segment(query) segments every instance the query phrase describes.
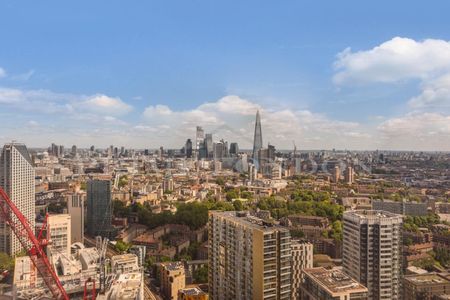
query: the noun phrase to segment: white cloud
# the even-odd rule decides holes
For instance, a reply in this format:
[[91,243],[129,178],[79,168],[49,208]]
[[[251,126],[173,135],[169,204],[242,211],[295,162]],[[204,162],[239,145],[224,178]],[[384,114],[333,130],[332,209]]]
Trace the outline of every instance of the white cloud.
[[450,148],[450,115],[446,115],[439,113],[411,113],[404,116],[390,119],[380,124],[377,128],[379,131],[386,147],[393,149],[410,149],[437,150],[448,151]]
[[333,79],[336,84],[352,84],[356,82],[396,82],[409,79],[419,79],[424,80],[437,76],[450,70],[450,42],[434,39],[427,39],[423,41],[416,41],[412,39],[399,37],[396,37],[370,50],[354,52],[349,48],[338,54],[337,59],[334,65],[337,72]]
[[124,102],[119,98],[111,97],[101,94],[97,94],[89,96],[64,93],[58,93],[48,90],[25,90],[0,87],[0,104],[7,105],[12,107],[17,110],[30,111],[48,114],[66,114],[71,115],[94,114],[102,116],[114,116],[123,115],[130,112],[133,108],[128,104]]
[[420,95],[416,96],[409,100],[409,104],[412,108],[416,109],[431,108],[435,108],[450,107],[450,72],[436,79],[422,84],[422,91]]
[[147,124],[134,128],[140,131],[153,132],[152,128],[159,128],[158,132],[163,130],[166,139],[163,144],[173,147],[179,146],[188,138],[193,138],[196,125],[203,126],[206,132],[213,133],[215,141],[222,138],[231,142],[238,142],[242,148],[250,148],[253,142],[254,119],[257,109],[261,111],[262,118],[263,140],[265,144],[270,142],[280,148],[292,148],[292,141],[304,142],[304,148],[343,147],[357,147],[357,143],[364,144],[369,135],[363,131],[359,123],[330,120],[324,115],[310,112],[306,110],[296,111],[284,109],[267,108],[245,99],[231,94],[216,101],[202,104],[192,110],[177,111],[165,105],[153,105],[146,108],[143,114]]
[[6,71],[2,68],[0,66],[0,78],[6,77]]
[[101,94],[95,94],[97,95],[90,96],[84,101],[80,103],[80,109],[87,110],[103,114],[114,115],[122,115],[127,113],[131,111],[132,107],[124,102],[119,98],[111,97]]

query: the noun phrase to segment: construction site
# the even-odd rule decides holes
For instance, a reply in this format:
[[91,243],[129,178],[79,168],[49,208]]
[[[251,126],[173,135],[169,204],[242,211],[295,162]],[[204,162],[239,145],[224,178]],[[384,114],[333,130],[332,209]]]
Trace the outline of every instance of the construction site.
[[129,253],[125,254],[118,254],[109,247],[109,239],[98,236],[94,239],[85,238],[85,243],[70,243],[70,215],[47,215],[42,224],[36,226],[36,235],[25,216],[20,212],[4,191],[0,187],[0,219],[8,225],[23,247],[25,255],[16,258],[12,290],[3,295],[4,299],[99,299],[124,300],[129,299],[144,300],[144,274],[137,255]]

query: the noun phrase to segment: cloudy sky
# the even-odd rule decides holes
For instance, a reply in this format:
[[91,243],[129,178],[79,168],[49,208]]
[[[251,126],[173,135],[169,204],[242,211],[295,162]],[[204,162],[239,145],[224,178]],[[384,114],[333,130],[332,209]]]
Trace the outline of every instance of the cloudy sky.
[[181,147],[187,138],[193,138],[196,124],[202,126],[216,138],[239,142],[241,148],[251,148],[255,113],[258,108],[262,112],[263,143],[272,143],[280,149],[291,149],[294,140],[299,149],[351,149],[450,150],[450,22],[448,18],[449,1],[432,1],[425,5],[409,1],[341,1],[214,1],[207,0],[151,1],[31,1],[5,0],[0,3],[0,143],[17,140],[32,146],[46,146],[53,142],[57,144],[104,147],[111,144],[134,148]]

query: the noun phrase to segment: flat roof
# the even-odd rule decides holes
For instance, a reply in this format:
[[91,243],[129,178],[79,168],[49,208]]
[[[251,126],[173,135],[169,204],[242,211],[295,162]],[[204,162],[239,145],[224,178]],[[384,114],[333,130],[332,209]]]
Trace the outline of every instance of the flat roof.
[[450,283],[449,275],[446,276],[442,274],[432,273],[425,273],[427,274],[407,275],[405,276],[405,280],[418,284],[424,284],[443,283]]
[[350,211],[344,212],[344,214],[349,215],[353,215],[364,218],[370,218],[368,217],[379,218],[383,218],[402,217],[401,215],[381,210],[353,210],[355,211]]
[[210,214],[223,217],[237,223],[250,227],[264,231],[266,230],[268,231],[276,229],[282,231],[288,231],[288,229],[279,225],[269,222],[271,221],[264,220],[255,216],[250,215],[249,212],[243,211],[211,211]]
[[345,293],[368,292],[367,288],[341,271],[337,269],[333,269],[329,270],[322,267],[317,268],[313,268],[304,270],[305,275],[312,279],[324,289],[331,295]]

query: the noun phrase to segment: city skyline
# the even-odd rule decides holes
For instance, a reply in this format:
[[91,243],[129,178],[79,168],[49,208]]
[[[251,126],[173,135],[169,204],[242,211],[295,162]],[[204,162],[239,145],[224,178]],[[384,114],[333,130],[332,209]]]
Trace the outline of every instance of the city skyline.
[[[0,144],[16,140],[38,147],[51,143],[106,146],[120,141],[128,147],[136,148],[179,147],[188,138],[195,138],[195,126],[209,128],[226,140],[235,140],[244,148],[251,148],[255,111],[260,110],[266,140],[282,149],[290,149],[294,139],[300,149],[403,150],[450,150],[450,91],[449,80],[450,35],[443,29],[449,26],[444,12],[449,4],[442,1],[433,6],[423,7],[390,3],[390,11],[382,10],[383,3],[359,5],[351,2],[345,4],[297,3],[291,0],[283,5],[256,5],[251,1],[235,9],[233,3],[212,5],[204,1],[191,5],[179,2],[172,6],[158,3],[125,6],[116,2],[106,6],[94,3],[89,11],[82,1],[63,7],[59,4],[38,6],[33,4],[23,7],[18,3],[8,2],[1,4],[0,32],[7,47],[0,48],[0,111],[4,125],[0,133]],[[431,18],[414,18],[418,12],[425,16],[433,16],[433,22],[425,21]],[[124,24],[115,21],[132,15],[131,21]],[[40,21],[43,14],[47,22]]]

